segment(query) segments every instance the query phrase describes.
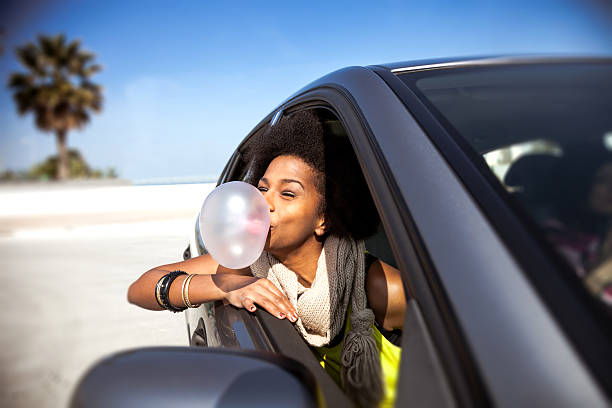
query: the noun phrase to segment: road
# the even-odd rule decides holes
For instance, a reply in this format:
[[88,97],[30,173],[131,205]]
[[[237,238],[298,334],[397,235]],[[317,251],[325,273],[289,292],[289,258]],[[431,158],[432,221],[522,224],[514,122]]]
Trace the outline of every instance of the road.
[[136,347],[156,345],[187,345],[187,331],[182,314],[146,311],[126,302],[126,289],[141,273],[154,266],[179,260],[188,240],[188,233],[193,230],[194,217],[203,199],[213,186],[196,184],[172,186],[70,186],[63,188],[0,188],[0,269],[2,276],[0,313],[0,407],[65,407],[76,382],[92,363],[110,353]]

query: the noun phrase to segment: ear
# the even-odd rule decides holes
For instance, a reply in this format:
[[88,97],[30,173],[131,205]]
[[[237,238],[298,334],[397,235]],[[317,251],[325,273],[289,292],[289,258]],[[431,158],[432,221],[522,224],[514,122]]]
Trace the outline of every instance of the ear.
[[316,236],[318,237],[322,237],[326,232],[326,226],[325,219],[324,215],[321,215],[317,222],[317,224],[314,231]]

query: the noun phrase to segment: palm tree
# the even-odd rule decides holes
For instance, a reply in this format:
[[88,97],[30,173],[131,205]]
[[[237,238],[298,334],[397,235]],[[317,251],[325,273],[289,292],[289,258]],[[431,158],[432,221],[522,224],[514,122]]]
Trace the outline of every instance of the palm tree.
[[40,130],[55,132],[59,159],[57,170],[57,178],[61,180],[68,178],[68,163],[67,132],[71,129],[80,128],[90,120],[89,111],[99,112],[102,107],[102,88],[89,80],[92,75],[101,70],[101,66],[93,63],[94,54],[80,50],[80,42],[77,40],[67,43],[63,34],[55,36],[38,35],[38,44],[28,43],[16,49],[16,53],[20,62],[29,71],[25,73],[18,72],[10,74],[8,86],[14,90],[14,98],[20,116],[33,111],[36,125]]

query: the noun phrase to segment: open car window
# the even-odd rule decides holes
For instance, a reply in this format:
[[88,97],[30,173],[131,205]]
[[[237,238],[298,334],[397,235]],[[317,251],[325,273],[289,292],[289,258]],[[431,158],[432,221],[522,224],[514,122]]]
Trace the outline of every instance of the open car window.
[[[311,108],[323,125],[326,142],[335,147],[342,146],[343,152],[354,157],[355,166],[360,167],[345,129],[338,118],[330,109],[322,108]],[[367,215],[378,223],[378,228],[365,240],[366,252],[386,264],[395,269],[396,263],[388,241],[373,202],[371,202],[371,214]],[[395,355],[399,357],[401,350],[401,327],[391,330],[386,330],[380,321],[376,326],[376,333],[381,335],[377,339],[388,348],[394,350]],[[244,161],[242,167],[234,172],[231,179],[240,179],[253,184],[253,171],[255,163]],[[316,348],[310,348],[311,357],[317,358],[321,367],[325,367],[327,375],[339,386],[339,373],[334,373],[329,364],[325,364]],[[271,329],[268,334],[280,344],[286,341],[286,333],[283,333],[284,339],[277,338],[277,333]],[[364,176],[352,173],[353,179],[360,179],[366,192],[369,191]],[[396,371],[387,373],[388,376],[397,377],[398,364],[391,369],[385,364],[382,369]],[[283,113],[283,120],[289,120],[296,111],[295,109]],[[249,141],[241,148],[248,158]],[[262,323],[266,325],[277,323],[266,319]],[[360,201],[372,201],[370,197],[363,196]],[[291,336],[295,340],[299,335],[295,330],[295,334]],[[343,329],[340,338],[345,333]],[[393,396],[395,391],[393,386],[392,392]],[[300,338],[299,340],[307,344]]]

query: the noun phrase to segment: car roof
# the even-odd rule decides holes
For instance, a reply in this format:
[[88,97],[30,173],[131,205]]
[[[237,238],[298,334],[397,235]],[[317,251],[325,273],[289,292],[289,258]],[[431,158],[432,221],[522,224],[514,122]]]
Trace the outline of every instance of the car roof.
[[518,55],[514,56],[489,56],[459,57],[428,59],[412,61],[395,62],[372,65],[371,68],[381,68],[389,70],[395,73],[429,70],[434,69],[449,69],[459,67],[490,65],[534,64],[543,63],[560,63],[601,62],[612,63],[612,56],[592,56],[546,55]]
[[[612,56],[579,56],[526,55],[522,56],[487,56],[457,57],[417,60],[415,61],[394,62],[364,66],[351,66],[339,69],[321,77],[307,84],[291,95],[287,98],[269,114],[272,115],[285,105],[289,101],[295,97],[320,85],[329,81],[333,82],[341,72],[347,72],[357,69],[364,69],[373,70],[380,69],[389,70],[396,74],[407,72],[415,72],[434,69],[449,69],[457,67],[492,65],[526,64],[549,63],[590,62],[597,62],[612,63]],[[271,120],[266,118],[262,122]]]

